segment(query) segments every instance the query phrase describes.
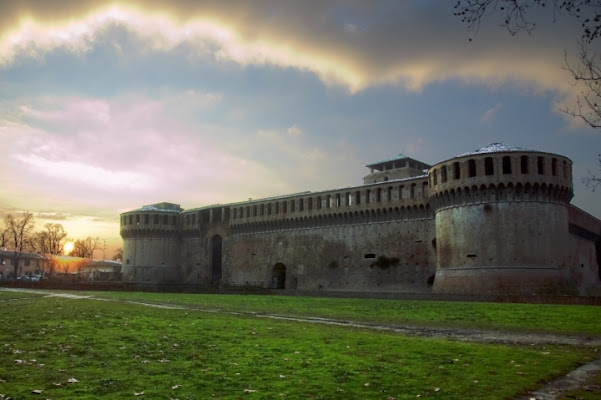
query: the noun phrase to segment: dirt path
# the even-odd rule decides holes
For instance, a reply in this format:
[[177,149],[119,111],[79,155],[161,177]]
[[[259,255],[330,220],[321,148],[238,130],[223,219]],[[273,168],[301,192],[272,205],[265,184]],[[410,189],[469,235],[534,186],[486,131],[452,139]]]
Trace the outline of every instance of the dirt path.
[[[411,336],[481,343],[493,343],[513,345],[556,345],[579,346],[601,348],[601,337],[591,337],[580,335],[570,335],[548,334],[516,332],[506,332],[490,330],[413,326],[405,326],[372,324],[353,321],[332,319],[316,317],[301,317],[249,312],[235,312],[189,306],[175,305],[159,303],[149,303],[117,299],[107,299],[86,295],[66,294],[39,290],[25,289],[14,289],[0,288],[0,290],[20,292],[32,292],[46,295],[46,297],[60,297],[68,299],[73,299],[103,301],[111,301],[157,308],[191,310],[202,312],[246,316],[269,319],[290,321],[385,331]],[[601,372],[601,357],[576,369],[556,381],[550,382],[526,396],[519,397],[515,400],[557,400],[567,392],[581,388],[597,374]]]

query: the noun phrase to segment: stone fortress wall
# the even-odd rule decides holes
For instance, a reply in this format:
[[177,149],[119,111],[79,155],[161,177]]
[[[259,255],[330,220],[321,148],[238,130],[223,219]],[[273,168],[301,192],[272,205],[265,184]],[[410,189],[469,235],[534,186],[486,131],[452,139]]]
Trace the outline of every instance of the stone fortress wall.
[[121,234],[124,240],[123,278],[129,282],[194,283],[202,285],[253,286],[305,291],[394,291],[399,292],[432,291],[442,293],[493,294],[502,293],[520,294],[586,291],[601,286],[599,278],[599,240],[601,236],[601,221],[570,205],[572,194],[571,161],[563,156],[495,144],[431,166],[404,156],[400,156],[368,165],[371,170],[363,185],[319,192],[307,192],[271,198],[185,210],[174,204],[164,202],[121,214]]

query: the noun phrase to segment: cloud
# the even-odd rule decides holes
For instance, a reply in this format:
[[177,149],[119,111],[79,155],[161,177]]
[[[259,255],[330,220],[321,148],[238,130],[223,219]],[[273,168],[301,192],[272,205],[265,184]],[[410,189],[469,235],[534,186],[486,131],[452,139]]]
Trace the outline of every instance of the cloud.
[[24,58],[42,59],[51,52],[61,48],[81,58],[115,29],[124,29],[130,37],[135,38],[135,47],[125,50],[126,43],[113,42],[118,49],[117,56],[124,57],[140,52],[168,53],[184,48],[190,60],[213,60],[220,63],[234,63],[240,66],[276,67],[313,73],[328,87],[341,87],[352,93],[371,87],[397,85],[416,92],[435,82],[454,80],[493,86],[514,81],[520,86],[525,82],[531,91],[549,90],[570,91],[565,72],[561,70],[563,49],[572,49],[579,34],[572,25],[559,18],[552,30],[539,22],[536,37],[508,38],[505,32],[496,26],[483,25],[475,41],[469,44],[460,20],[452,15],[453,6],[421,2],[348,2],[343,9],[335,0],[308,5],[304,3],[263,1],[248,3],[240,1],[223,2],[207,1],[192,4],[184,0],[166,3],[157,1],[139,3],[102,5],[98,1],[79,2],[59,1],[51,8],[18,6],[21,2],[5,7],[4,29],[0,33],[0,67],[10,68]]
[[299,126],[295,124],[287,129],[286,131],[289,136],[301,136],[303,133]]
[[503,108],[503,104],[502,103],[498,103],[492,107],[488,109],[484,112],[480,118],[480,122],[484,124],[487,124],[491,122],[496,116],[499,111]]
[[[157,201],[162,201],[176,193],[178,198],[203,203],[235,200],[243,192],[287,191],[291,188],[266,166],[230,151],[221,141],[221,136],[210,126],[205,129],[182,122],[181,115],[171,113],[176,104],[181,112],[197,113],[202,106],[210,108],[221,96],[187,91],[151,99],[138,95],[124,95],[114,99],[104,99],[68,96],[21,98],[3,102],[0,114],[0,140],[11,145],[6,147],[7,153],[0,161],[3,173],[0,179],[0,187],[11,188],[11,193],[0,193],[0,201],[3,196],[28,199],[42,197],[57,205],[81,202],[87,204],[105,202],[119,204],[118,193],[145,203],[157,196]],[[290,132],[298,135],[299,128],[292,127]]]
[[21,168],[29,170],[30,174],[36,174],[45,177],[54,181],[61,180],[63,184],[76,185],[83,190],[89,189],[91,187],[112,192],[119,190],[139,191],[152,186],[156,185],[151,176],[142,173],[129,171],[116,171],[104,167],[89,165],[83,162],[65,161],[51,159],[36,155],[17,154],[13,158]]
[[67,220],[72,217],[68,213],[46,212],[40,212],[36,214],[36,217],[39,218],[50,221],[62,221]]

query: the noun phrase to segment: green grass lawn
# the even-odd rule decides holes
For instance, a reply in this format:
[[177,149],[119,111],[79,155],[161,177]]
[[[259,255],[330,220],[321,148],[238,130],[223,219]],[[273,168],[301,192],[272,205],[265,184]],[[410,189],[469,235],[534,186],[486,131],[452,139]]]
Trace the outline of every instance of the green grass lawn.
[[348,298],[329,298],[253,295],[219,295],[119,292],[81,292],[106,298],[121,299],[154,303],[183,305],[207,309],[301,316],[313,316],[381,324],[476,328],[511,331],[523,331],[601,336],[601,307],[572,305],[491,303],[477,302],[385,300]]
[[[353,328],[261,319],[250,316],[237,316],[191,310],[164,309],[111,301],[65,299],[56,297],[9,295],[0,290],[0,395],[17,399],[118,399],[137,398],[160,399],[404,399],[427,398],[454,399],[508,399],[540,386],[542,382],[559,376],[596,356],[593,349],[553,346],[511,346],[467,343],[405,336]],[[248,311],[265,301],[271,313],[279,302],[281,314],[295,302],[301,305],[302,299],[292,297],[287,305],[285,298],[250,296],[199,296],[196,304],[193,295],[130,294],[129,298],[168,303],[206,305],[220,303],[224,309],[234,309],[244,303]],[[353,307],[344,299],[305,299],[304,316],[313,307],[323,310],[351,307],[350,315],[360,314],[358,299]],[[393,317],[394,301],[390,301],[390,307],[384,314]],[[109,298],[126,294],[110,293]]]

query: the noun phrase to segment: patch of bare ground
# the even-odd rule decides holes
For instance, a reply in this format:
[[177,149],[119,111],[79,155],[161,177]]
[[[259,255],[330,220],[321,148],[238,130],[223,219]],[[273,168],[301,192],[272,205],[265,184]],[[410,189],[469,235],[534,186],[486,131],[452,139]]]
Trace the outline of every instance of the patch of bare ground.
[[[568,392],[575,391],[580,389],[589,390],[588,385],[601,370],[601,357],[570,372],[561,378],[546,384],[537,390],[530,393],[528,395],[517,398],[516,400],[554,400],[561,399]],[[578,398],[576,397],[569,396],[573,398]]]

